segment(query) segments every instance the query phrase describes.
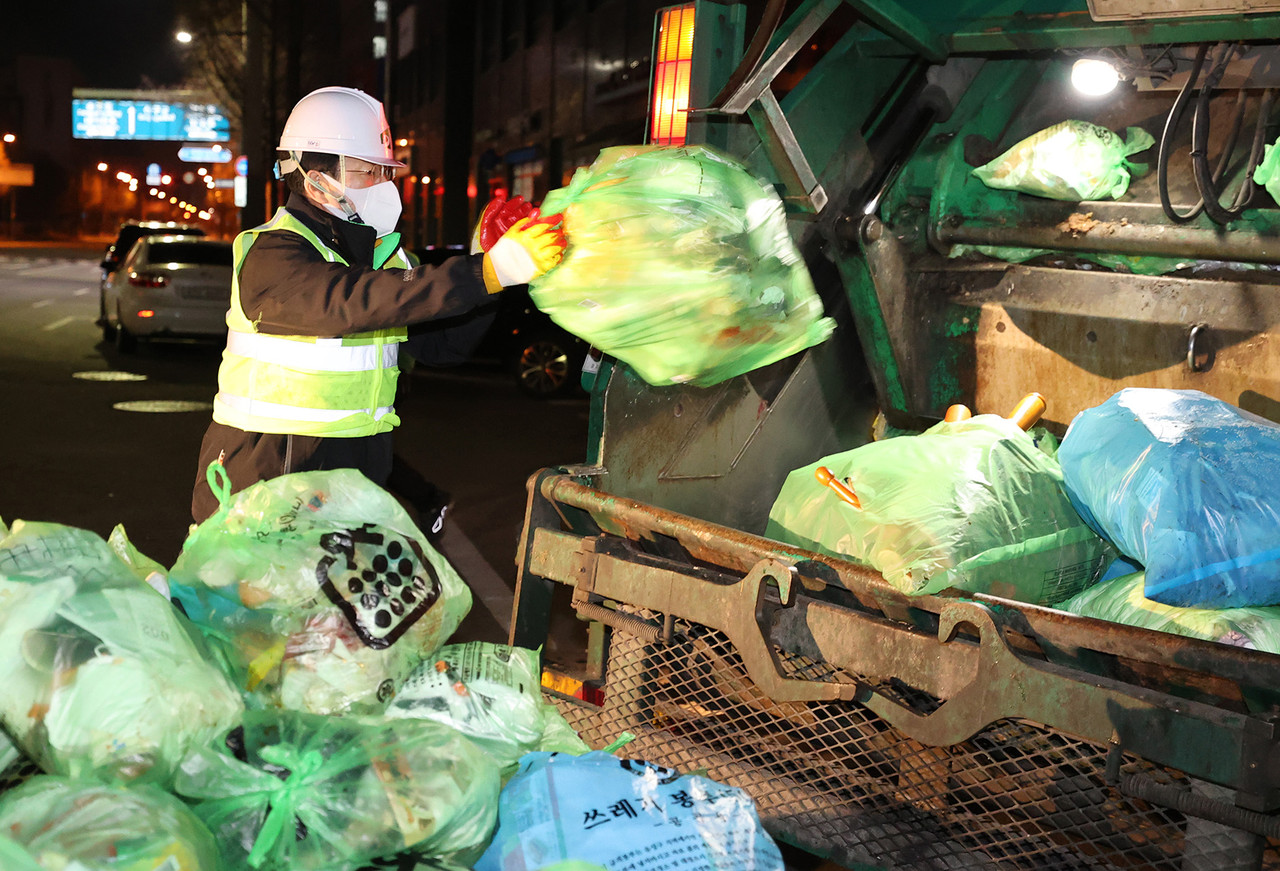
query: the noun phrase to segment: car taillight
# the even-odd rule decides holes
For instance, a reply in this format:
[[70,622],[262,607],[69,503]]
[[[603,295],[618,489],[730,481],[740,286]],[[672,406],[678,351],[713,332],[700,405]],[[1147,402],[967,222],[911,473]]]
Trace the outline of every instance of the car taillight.
[[150,287],[154,288],[167,286],[169,280],[167,276],[159,274],[149,274],[145,273],[131,272],[128,279],[130,284],[139,287]]

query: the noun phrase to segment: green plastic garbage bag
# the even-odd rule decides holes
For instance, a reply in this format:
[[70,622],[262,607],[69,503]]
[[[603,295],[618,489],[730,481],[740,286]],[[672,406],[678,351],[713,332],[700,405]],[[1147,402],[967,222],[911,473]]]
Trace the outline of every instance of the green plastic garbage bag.
[[239,694],[212,659],[198,631],[161,594],[140,579],[134,567],[121,560],[114,547],[92,532],[62,525],[17,521],[0,545],[0,722],[21,749],[47,772],[109,780],[166,782],[188,748],[209,742],[239,722],[244,707]]
[[296,473],[260,482],[229,496],[218,463],[209,471],[223,507],[190,533],[169,576],[171,594],[213,640],[238,686],[248,694],[251,707],[277,707],[323,714],[380,713],[408,674],[444,644],[471,608],[471,591],[444,557],[434,549],[395,498],[354,469]]
[[1022,140],[993,161],[973,170],[973,175],[992,188],[1017,191],[1058,200],[1075,201],[1120,197],[1127,191],[1132,166],[1126,158],[1152,147],[1155,138],[1141,128],[1129,127],[1124,139],[1107,128],[1086,121],[1068,120],[1044,129]]
[[[939,423],[919,435],[890,438],[827,457],[789,474],[772,508],[766,531],[767,536],[816,551],[852,559],[879,570],[890,584],[909,594],[931,594],[949,588],[986,593],[1035,604],[1059,603],[1098,579],[1115,553],[1080,517],[1063,490],[1061,470],[1055,458],[1012,421],[987,413],[962,421]],[[818,466],[826,466],[838,480],[848,483],[863,507],[854,508],[814,478]]]
[[433,660],[422,665],[407,681],[386,712],[388,718],[411,717],[432,720],[459,730],[496,760],[505,775],[514,772],[522,755],[533,750],[581,754],[590,750],[553,706],[542,699],[540,659],[536,651],[486,642],[445,645]]
[[[229,871],[209,830],[181,800],[151,785],[129,787],[105,785],[42,774],[0,795],[0,833],[11,840],[8,845],[0,837],[0,867],[7,871],[28,871],[29,867],[46,871]],[[22,865],[23,853],[32,865]]]
[[209,748],[188,756],[175,782],[175,792],[189,800],[221,844],[225,857],[236,866],[270,871],[348,871],[375,859],[411,851],[469,867],[486,846],[496,823],[499,777],[495,763],[457,731],[435,723],[413,719],[385,720],[358,716],[334,717],[285,711],[247,713],[242,734],[241,758]]
[[1275,143],[1264,146],[1263,158],[1255,168],[1252,177],[1254,184],[1263,186],[1271,197],[1280,204],[1280,139]]
[[21,763],[26,757],[4,730],[0,729],[0,783],[6,770]]
[[647,383],[711,385],[776,361],[824,341],[833,330],[789,232],[780,198],[731,159],[703,146],[675,147],[635,146],[604,149],[592,166],[576,171],[568,187],[549,192],[542,205],[542,213],[562,212],[568,246],[562,263],[530,285],[535,304],[561,326],[630,365]]
[[1145,573],[1137,572],[1104,581],[1055,606],[1060,610],[1132,626],[1274,653],[1280,653],[1280,606],[1241,607],[1217,609],[1194,608],[1163,604],[1144,597]]
[[46,871],[37,864],[35,859],[27,849],[11,839],[0,833],[0,867],[8,871]]

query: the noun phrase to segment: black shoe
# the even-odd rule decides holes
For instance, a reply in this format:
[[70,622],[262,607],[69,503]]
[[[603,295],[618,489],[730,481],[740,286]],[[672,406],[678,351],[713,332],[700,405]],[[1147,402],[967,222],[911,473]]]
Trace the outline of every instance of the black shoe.
[[420,525],[430,543],[434,546],[438,545],[443,535],[446,516],[453,504],[450,495],[443,491],[437,491],[434,498],[428,502],[417,506],[420,517]]

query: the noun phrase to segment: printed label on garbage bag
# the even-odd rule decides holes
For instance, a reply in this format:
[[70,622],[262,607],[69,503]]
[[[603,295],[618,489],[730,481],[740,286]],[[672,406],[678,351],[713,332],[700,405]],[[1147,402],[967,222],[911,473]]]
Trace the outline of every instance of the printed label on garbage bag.
[[320,545],[329,555],[320,560],[316,572],[321,588],[329,599],[347,618],[352,629],[366,646],[376,649],[388,648],[435,604],[442,592],[441,580],[419,544],[411,538],[375,532],[370,523],[356,529],[322,534]]

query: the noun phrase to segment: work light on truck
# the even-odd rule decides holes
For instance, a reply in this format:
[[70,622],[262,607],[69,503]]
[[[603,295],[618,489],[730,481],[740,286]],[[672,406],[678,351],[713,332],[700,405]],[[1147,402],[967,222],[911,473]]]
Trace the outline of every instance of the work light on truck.
[[1116,67],[1108,61],[1097,58],[1081,58],[1073,64],[1071,72],[1071,81],[1076,90],[1088,96],[1102,96],[1112,92],[1120,81],[1120,74]]
[[654,68],[648,142],[659,145],[684,145],[686,138],[696,12],[694,2],[659,10],[655,40]]

